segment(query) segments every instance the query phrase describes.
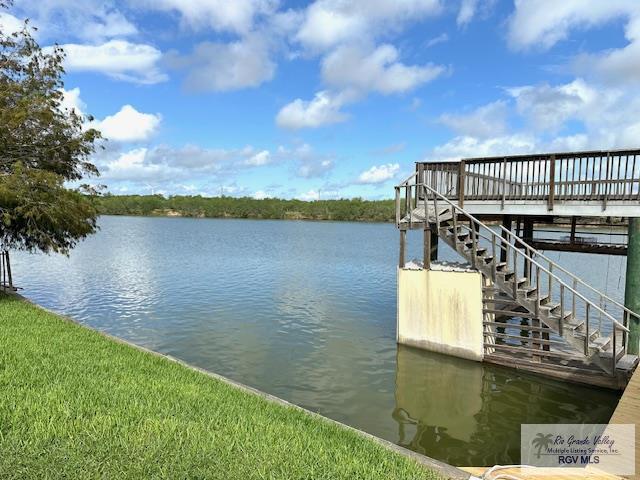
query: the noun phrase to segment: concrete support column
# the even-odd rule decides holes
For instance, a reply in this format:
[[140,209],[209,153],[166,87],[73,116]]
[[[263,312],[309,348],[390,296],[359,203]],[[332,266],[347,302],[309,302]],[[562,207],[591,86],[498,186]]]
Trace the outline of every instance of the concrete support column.
[[[628,237],[628,245],[626,275],[625,296],[625,306],[636,313],[640,313],[640,218],[629,218]],[[629,323],[629,338],[628,353],[638,355],[640,352],[640,323],[637,318],[631,317]]]

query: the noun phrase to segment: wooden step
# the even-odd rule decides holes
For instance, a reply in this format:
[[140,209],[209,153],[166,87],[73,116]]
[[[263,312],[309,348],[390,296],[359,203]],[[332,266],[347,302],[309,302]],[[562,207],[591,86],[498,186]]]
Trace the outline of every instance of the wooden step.
[[591,342],[590,341],[590,346],[597,348],[602,352],[609,350],[611,345],[611,337],[599,337]]
[[[550,302],[543,305],[542,304],[539,308],[548,310],[549,313],[552,313],[560,307],[560,304],[555,302]],[[556,313],[560,314],[560,312],[555,312]]]
[[578,322],[571,321],[567,321],[563,323],[563,327],[566,329],[570,329],[576,332],[583,329],[585,325],[585,321],[576,321]]
[[[598,356],[602,359],[605,360],[610,361],[613,353],[611,348],[607,348],[609,349],[598,352]],[[617,363],[625,356],[624,348],[620,346],[617,346],[616,351],[616,353]],[[618,366],[616,363],[616,367],[619,367]]]
[[639,357],[637,355],[627,354],[623,354],[616,364],[616,369],[626,372],[629,372],[634,370],[639,361]]

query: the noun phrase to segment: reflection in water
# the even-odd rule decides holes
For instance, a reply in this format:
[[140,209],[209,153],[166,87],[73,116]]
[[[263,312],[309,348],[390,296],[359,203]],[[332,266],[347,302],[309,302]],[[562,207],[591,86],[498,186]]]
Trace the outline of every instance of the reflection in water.
[[[419,350],[399,345],[397,355],[397,364],[394,418],[398,425],[398,444],[415,451],[461,466],[480,466],[518,462],[520,454],[520,425],[524,423],[607,423],[611,415],[611,392],[561,383],[500,368]],[[573,403],[568,403],[566,399],[573,399]]]
[[[604,421],[615,405],[617,394],[580,388],[442,356],[402,348],[395,354],[397,230],[390,224],[121,217],[101,217],[101,230],[75,248],[69,257],[18,254],[13,257],[14,276],[25,289],[23,294],[44,306],[66,314],[90,326],[233,379],[433,457],[463,464],[485,464],[518,460],[519,423],[591,421]],[[409,234],[408,257],[420,257],[422,250],[421,235]],[[606,269],[606,258],[599,256],[588,264],[596,271]],[[456,259],[453,249],[440,248],[442,259]],[[596,283],[605,276],[591,275]]]

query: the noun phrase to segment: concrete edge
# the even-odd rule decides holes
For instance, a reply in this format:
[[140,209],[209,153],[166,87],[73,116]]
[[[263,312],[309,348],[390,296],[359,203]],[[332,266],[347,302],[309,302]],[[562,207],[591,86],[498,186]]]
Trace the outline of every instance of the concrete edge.
[[394,443],[330,418],[309,410],[280,398],[241,383],[218,374],[190,364],[173,356],[155,351],[85,325],[68,316],[51,310],[36,303],[16,292],[4,292],[10,295],[13,295],[32,305],[56,316],[64,320],[97,333],[110,340],[130,347],[142,352],[171,361],[189,369],[205,375],[244,392],[258,396],[272,403],[300,411],[320,420],[354,432],[360,436],[374,442],[388,450],[404,456],[450,479],[457,480],[469,480],[471,474],[456,467],[405,448]]

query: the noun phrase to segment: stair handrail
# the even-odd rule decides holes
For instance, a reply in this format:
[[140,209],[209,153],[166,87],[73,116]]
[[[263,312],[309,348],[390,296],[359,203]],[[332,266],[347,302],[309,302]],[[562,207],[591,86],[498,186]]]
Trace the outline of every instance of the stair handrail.
[[[611,320],[614,327],[613,336],[615,336],[615,327],[629,334],[630,330],[627,327],[619,322],[610,314],[601,308],[596,304],[559,278],[554,273],[520,250],[500,236],[496,234],[495,238],[500,242],[506,245],[508,249],[515,251],[517,255],[529,261],[539,269],[544,272],[550,277],[556,280],[558,284],[563,286],[584,302]],[[396,188],[415,186],[416,187],[421,186],[452,207],[454,211],[458,211],[464,216],[479,226],[491,231],[492,229],[472,215],[452,202],[444,196],[431,187],[423,183],[418,183],[408,184],[409,180],[417,174],[414,174]],[[437,203],[434,207],[437,212]],[[537,250],[531,248],[532,252]]]
[[529,250],[535,252],[535,255],[542,258],[555,268],[557,268],[564,273],[568,275],[571,279],[584,286],[601,297],[606,303],[610,303],[622,309],[623,311],[632,316],[640,319],[640,314],[638,314],[614,299],[603,293],[594,287],[590,285],[557,263],[553,261],[539,250],[535,249],[530,245],[502,225],[499,225],[501,230],[523,246]]
[[[499,225],[501,231],[505,233],[516,242],[520,243],[522,247],[534,252],[536,256],[540,257],[547,261],[553,268],[557,268],[568,276],[575,282],[580,284],[590,290],[597,295],[603,300],[605,304],[612,304],[619,308],[625,313],[632,317],[640,319],[640,314],[633,311],[621,303],[612,298],[584,281],[559,264],[555,262],[538,250],[534,248],[502,225]],[[408,187],[410,180],[416,177],[418,173],[414,173],[401,183],[400,187]]]

